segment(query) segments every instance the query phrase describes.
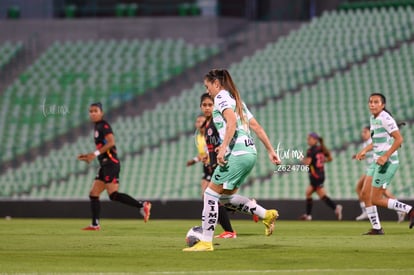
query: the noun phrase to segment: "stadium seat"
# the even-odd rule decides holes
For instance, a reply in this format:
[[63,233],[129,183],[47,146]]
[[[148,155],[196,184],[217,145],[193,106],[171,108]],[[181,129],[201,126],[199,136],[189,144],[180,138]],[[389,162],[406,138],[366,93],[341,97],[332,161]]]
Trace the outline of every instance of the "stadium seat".
[[[0,101],[1,110],[14,107],[12,119],[4,119],[5,130],[15,124],[27,132],[36,130],[42,132],[34,142],[27,142],[22,135],[22,140],[12,140],[8,143],[2,143],[1,150],[9,153],[0,156],[0,161],[8,160],[36,146],[61,134],[67,133],[70,129],[86,121],[87,117],[82,114],[82,110],[92,102],[101,101],[108,111],[133,98],[157,86],[190,67],[216,53],[217,47],[194,46],[186,43],[182,40],[123,40],[119,41],[111,40],[61,42],[57,41],[16,79],[13,84],[6,89]],[[21,44],[17,44],[14,48],[6,43],[4,47],[0,47],[0,66],[21,48]],[[7,134],[0,131],[0,138]]]
[[[352,153],[356,153],[361,128],[369,123],[368,96],[372,91],[380,91],[388,97],[387,107],[392,111],[397,119],[414,120],[412,92],[413,88],[414,45],[405,41],[414,34],[409,27],[414,17],[413,9],[399,8],[392,11],[372,10],[339,12],[335,11],[326,13],[274,43],[269,43],[265,48],[229,67],[238,88],[251,111],[266,130],[274,147],[281,143],[284,148],[306,152],[306,137],[309,132],[317,132],[324,137],[327,145],[333,151],[334,161],[326,165],[327,187],[334,198],[348,199],[356,197],[353,190],[357,179],[363,170],[362,163],[351,160]],[[185,162],[196,154],[193,141],[194,120],[199,112],[199,96],[205,90],[200,83],[139,116],[117,119],[111,123],[117,133],[123,168],[121,175],[121,187],[133,195],[150,199],[198,199],[201,194],[199,189],[201,166],[185,167]],[[55,196],[86,199],[88,189],[78,184],[92,181],[97,164],[88,166],[74,160],[77,151],[90,151],[90,137],[86,136],[54,153],[65,156],[57,160],[51,155],[37,159],[24,168],[0,176],[0,184],[12,182],[22,174],[27,178],[31,178],[27,171],[36,171],[35,165],[48,169],[62,166],[58,174],[46,174],[39,185],[29,184],[29,195],[51,198]],[[308,182],[308,174],[304,171],[294,171],[286,173],[274,173],[275,168],[268,160],[264,147],[257,141],[258,161],[248,183],[241,191],[258,199],[284,198],[302,199]],[[45,87],[59,87],[59,80],[67,85],[82,84],[94,89],[94,83],[104,95],[107,87],[127,87],[137,79],[144,79],[143,88],[153,85],[147,80],[157,76],[156,69],[150,69],[142,76],[127,72],[123,75],[110,70],[106,63],[93,65],[87,73],[94,81],[83,81],[83,74],[72,73],[49,82]],[[408,138],[401,151],[401,167],[396,176],[396,195],[402,197],[412,197],[409,180],[411,176],[409,153],[414,143]],[[112,40],[92,46],[100,49],[96,56],[109,54],[117,44]],[[171,74],[183,68],[181,64],[175,64],[166,70]],[[136,43],[134,48],[157,47],[144,40],[142,44]],[[299,159],[288,158],[283,161],[287,164],[299,163]],[[54,74],[50,68],[40,70],[44,76]],[[414,134],[410,129],[403,129],[405,137]],[[26,84],[19,81],[13,89],[18,90]],[[92,45],[81,43],[80,52],[86,47],[90,50]],[[55,45],[58,57],[64,45]],[[28,78],[26,83],[36,86],[36,81]],[[175,43],[164,42],[166,47],[176,47]],[[58,185],[65,185],[69,191],[60,190]],[[15,148],[7,148],[6,152],[14,153]],[[178,58],[172,52],[165,57]],[[149,52],[148,57],[156,56],[156,52]],[[15,113],[19,114],[22,109],[16,108]],[[16,191],[5,188],[11,194]],[[27,132],[32,128],[21,128]],[[186,106],[184,111],[180,106]]]

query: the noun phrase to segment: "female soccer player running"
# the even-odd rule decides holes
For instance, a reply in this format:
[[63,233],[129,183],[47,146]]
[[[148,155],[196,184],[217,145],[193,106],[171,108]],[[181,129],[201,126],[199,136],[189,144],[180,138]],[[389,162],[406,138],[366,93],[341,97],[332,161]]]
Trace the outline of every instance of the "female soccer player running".
[[[356,155],[356,160],[363,160],[367,152],[373,150],[374,154],[374,161],[366,175],[372,177],[372,182],[366,181],[362,191],[367,213],[372,226],[372,229],[365,233],[367,235],[384,235],[378,215],[376,206],[380,206],[397,211],[401,211],[407,213],[410,220],[409,228],[411,229],[414,225],[414,214],[413,207],[394,199],[383,197],[383,193],[392,179],[399,166],[399,162],[397,150],[401,146],[403,139],[398,128],[397,124],[392,116],[386,109],[386,100],[385,96],[379,93],[374,93],[370,95],[368,104],[371,114],[370,123],[370,127],[372,139],[372,143],[367,146]],[[366,191],[371,189],[371,193]]]
[[[371,185],[372,177],[366,175],[370,166],[374,161],[373,151],[370,151],[365,154],[366,171],[359,179],[356,186],[356,193],[357,193],[362,213],[356,217],[357,221],[368,219],[368,216],[365,209],[365,204],[362,197],[362,190],[364,186],[365,181],[369,181],[367,188],[371,188],[372,184]],[[370,128],[368,125],[361,130],[361,136],[363,141],[362,148],[364,148],[372,143]],[[399,223],[403,221],[405,217],[406,213],[405,212],[397,211],[398,221]],[[388,198],[395,199],[395,197],[388,189],[384,189],[384,196]],[[370,190],[366,190],[366,192],[371,192]],[[355,160],[355,155],[353,157]]]
[[222,142],[217,151],[217,162],[218,166],[214,171],[211,182],[204,192],[204,205],[202,216],[203,235],[200,241],[192,247],[183,249],[183,251],[214,251],[212,241],[217,222],[219,201],[229,208],[251,215],[256,214],[262,219],[265,226],[265,235],[269,236],[273,233],[275,220],[278,216],[277,209],[267,210],[249,198],[236,194],[240,186],[245,180],[255,165],[257,157],[256,150],[249,128],[255,132],[267,149],[270,160],[275,164],[281,163],[270,142],[266,133],[241,100],[240,95],[228,71],[224,69],[214,69],[204,76],[204,84],[209,94],[214,100],[213,120]]
[[147,222],[150,216],[151,203],[146,201],[142,202],[138,201],[126,194],[118,192],[119,184],[120,161],[117,157],[117,153],[114,135],[111,126],[103,118],[104,113],[103,112],[101,103],[92,103],[89,108],[89,114],[91,121],[95,123],[94,132],[94,138],[96,147],[96,151],[78,156],[78,160],[84,161],[89,163],[97,157],[100,164],[99,170],[89,194],[92,216],[92,224],[82,229],[85,230],[100,230],[99,217],[100,219],[100,204],[99,197],[102,192],[106,190],[111,200],[120,202],[130,206],[139,208],[141,214],[144,218],[144,222]]
[[310,147],[307,151],[306,157],[303,161],[304,164],[309,166],[309,174],[310,184],[306,190],[306,214],[302,215],[299,219],[308,221],[312,220],[311,212],[312,214],[313,202],[312,195],[315,191],[321,200],[325,202],[329,207],[333,209],[336,216],[338,220],[342,220],[342,206],[336,203],[329,198],[324,187],[325,176],[324,167],[325,162],[329,162],[333,160],[330,152],[324,144],[322,137],[315,133],[310,133],[307,138],[307,142]]

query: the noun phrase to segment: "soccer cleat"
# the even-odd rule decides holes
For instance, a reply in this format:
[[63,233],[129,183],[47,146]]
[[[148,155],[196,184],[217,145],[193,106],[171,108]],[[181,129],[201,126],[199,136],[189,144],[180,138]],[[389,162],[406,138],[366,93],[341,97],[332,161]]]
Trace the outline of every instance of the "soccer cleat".
[[335,212],[335,214],[338,220],[342,220],[342,214],[343,206],[338,204],[336,207]]
[[401,211],[397,211],[398,220],[396,221],[399,223],[403,222],[405,218],[406,214],[406,213]]
[[411,230],[414,226],[414,210],[413,208],[409,211],[408,215],[410,222],[409,227]]
[[378,229],[373,229],[372,227],[372,229],[365,233],[362,234],[365,235],[383,235],[385,234],[382,228]]
[[150,213],[152,205],[151,203],[146,201],[146,202],[143,203],[143,207],[140,210],[140,214],[144,217],[144,221],[145,223],[148,222],[151,213]]
[[301,220],[308,221],[310,221],[312,220],[312,216],[310,215],[304,214],[298,218]]
[[360,221],[368,219],[368,214],[366,212],[362,212],[364,213],[360,213],[362,214],[356,217],[356,221]]
[[194,246],[186,248],[185,248],[181,251],[188,252],[197,252],[210,251],[214,251],[214,248],[212,242],[198,241]]
[[271,210],[266,210],[265,216],[262,222],[265,226],[265,235],[268,236],[272,235],[272,234],[274,230],[274,224],[279,215],[277,210],[273,209]]
[[82,228],[82,230],[89,231],[99,231],[101,229],[100,226],[101,225],[90,225],[84,228]]
[[232,232],[226,231],[220,234],[215,236],[215,238],[228,239],[233,239],[237,238],[237,236],[236,232]]

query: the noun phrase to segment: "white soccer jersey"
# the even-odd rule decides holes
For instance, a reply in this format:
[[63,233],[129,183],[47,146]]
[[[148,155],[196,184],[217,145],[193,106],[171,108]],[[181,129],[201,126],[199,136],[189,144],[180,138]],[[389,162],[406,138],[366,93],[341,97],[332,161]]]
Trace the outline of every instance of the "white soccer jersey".
[[[370,165],[374,162],[374,155],[373,150],[369,151],[365,154],[365,159],[367,167],[367,168],[371,166]],[[370,137],[368,140],[363,142],[362,147],[363,148],[364,148],[370,144],[372,143],[372,139]]]
[[[390,114],[383,110],[377,117],[371,116],[370,123],[370,127],[373,145],[374,157],[375,161],[387,151],[392,145],[394,141],[390,134],[395,131],[399,130],[396,122]],[[392,163],[398,163],[399,161],[398,156],[398,152],[396,151],[390,156],[389,161]]]
[[[250,130],[248,124],[243,125],[242,121],[236,111],[236,101],[227,90],[222,90],[215,96],[214,101],[213,120],[221,139],[223,140],[225,135],[226,127],[226,122],[223,115],[223,111],[229,108],[233,110],[236,114],[237,121],[237,125],[236,132],[228,148],[227,149],[227,153],[231,152],[231,154],[236,155],[240,155],[248,153],[256,153],[256,149],[252,138],[250,134]],[[254,117],[243,102],[243,112],[245,116],[247,121],[248,121]]]

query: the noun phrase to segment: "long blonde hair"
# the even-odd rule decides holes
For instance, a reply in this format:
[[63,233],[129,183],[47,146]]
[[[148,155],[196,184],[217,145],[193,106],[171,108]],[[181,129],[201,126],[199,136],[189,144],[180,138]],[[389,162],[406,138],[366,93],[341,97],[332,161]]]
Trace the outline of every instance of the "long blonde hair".
[[243,104],[241,99],[240,94],[229,72],[225,69],[212,69],[205,75],[205,79],[212,83],[214,81],[217,79],[222,87],[226,90],[232,95],[236,102],[236,112],[239,116],[243,124],[247,124],[246,118],[245,118],[243,110]]

